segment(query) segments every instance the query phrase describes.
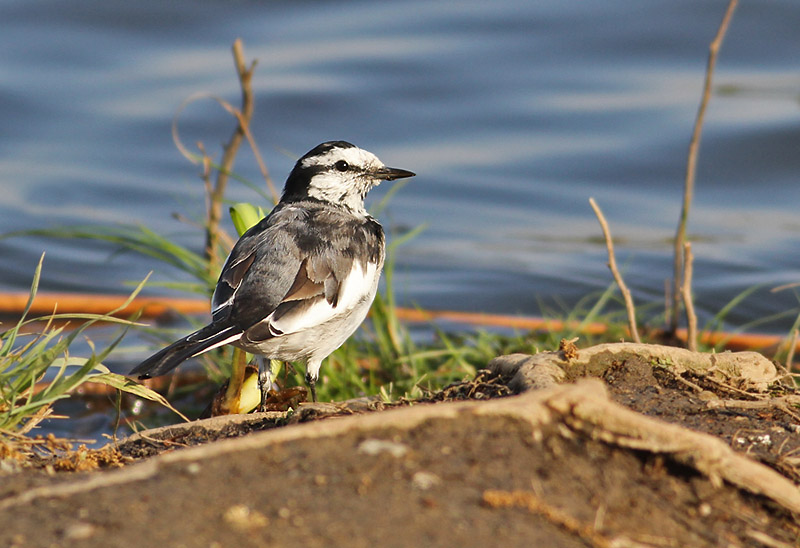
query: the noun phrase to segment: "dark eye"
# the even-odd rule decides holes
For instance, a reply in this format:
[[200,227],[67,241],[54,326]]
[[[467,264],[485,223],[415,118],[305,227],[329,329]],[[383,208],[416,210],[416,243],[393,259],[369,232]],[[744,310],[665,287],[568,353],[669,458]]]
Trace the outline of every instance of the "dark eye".
[[346,161],[342,160],[335,162],[334,166],[338,171],[343,172],[347,171],[349,169],[349,165]]

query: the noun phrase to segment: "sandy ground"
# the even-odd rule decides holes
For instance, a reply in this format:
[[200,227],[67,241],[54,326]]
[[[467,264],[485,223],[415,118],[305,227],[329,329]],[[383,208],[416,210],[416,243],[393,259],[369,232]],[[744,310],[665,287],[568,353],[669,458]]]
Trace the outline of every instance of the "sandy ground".
[[[598,348],[500,360],[477,379],[454,386],[426,402],[410,402],[388,409],[373,400],[304,406],[288,418],[283,412],[217,418],[146,432],[116,446],[25,466],[5,461],[0,478],[0,546],[197,546],[599,546],[796,546],[799,539],[800,420],[795,391],[772,365],[747,354],[731,369],[714,358],[705,369],[696,355],[667,352],[662,356],[628,346]],[[51,471],[55,468],[82,468],[89,461],[98,465],[93,471]],[[505,397],[510,386],[525,393]]]

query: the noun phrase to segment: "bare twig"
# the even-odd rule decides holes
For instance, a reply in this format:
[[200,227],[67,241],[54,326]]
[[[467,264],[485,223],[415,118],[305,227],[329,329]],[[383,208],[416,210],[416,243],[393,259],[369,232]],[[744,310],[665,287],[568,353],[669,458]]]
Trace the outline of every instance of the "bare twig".
[[635,310],[631,294],[617,268],[614,251],[613,242],[608,225],[601,210],[592,197],[588,200],[597,217],[602,229],[606,243],[609,257],[608,265],[623,297],[626,307],[629,327],[633,340],[637,343],[641,343],[637,328]]
[[663,367],[663,370],[668,372],[674,376],[672,377],[681,384],[691,389],[696,393],[700,393],[704,391],[702,387],[697,384],[692,382],[687,379],[683,378],[681,374],[668,367]]
[[713,400],[706,402],[707,409],[744,409],[753,410],[778,409],[800,423],[800,416],[793,412],[791,407],[797,405],[796,399],[791,399],[782,397],[772,398],[766,400],[732,400],[728,399],[722,400]]
[[[764,391],[745,390],[732,385],[731,383],[718,379],[712,374],[704,375],[704,379],[713,384],[719,387],[745,397],[749,397],[758,400],[763,400],[769,398],[769,395]],[[707,373],[713,373],[718,371],[724,374],[726,374],[714,366],[712,366]]]
[[254,138],[247,122],[243,117],[241,112],[224,99],[218,96],[202,92],[192,94],[183,101],[176,111],[172,123],[172,133],[173,141],[181,154],[192,163],[210,162],[209,166],[222,169],[222,166],[216,166],[210,161],[210,157],[205,158],[202,143],[198,143],[198,147],[201,151],[201,156],[197,156],[184,145],[180,137],[179,126],[180,115],[189,104],[202,99],[213,99],[228,113],[236,118],[238,122],[243,123],[242,130],[249,143],[262,175],[269,190],[274,203],[278,201],[280,196],[270,176]]
[[763,532],[753,529],[748,529],[745,534],[747,536],[759,543],[769,548],[792,548],[792,544],[785,543],[774,538]]
[[679,320],[681,277],[683,269],[683,248],[686,237],[686,227],[693,193],[699,147],[706,108],[710,98],[712,86],[712,79],[718,53],[737,4],[739,0],[730,0],[725,14],[715,37],[710,44],[702,98],[697,114],[689,149],[682,207],[674,243],[674,254],[673,303],[669,329],[673,334],[677,329]]
[[252,77],[256,64],[254,60],[248,69],[245,63],[242,41],[238,38],[233,45],[233,54],[242,93],[242,108],[236,116],[238,123],[228,143],[224,146],[220,169],[218,170],[216,182],[210,192],[207,224],[205,254],[211,269],[216,269],[218,261],[216,250],[219,239],[218,231],[222,215],[223,200],[229,174],[232,169],[242,139],[245,135],[254,109],[254,104],[251,83]]
[[693,256],[691,248],[691,242],[684,243],[684,272],[681,292],[686,312],[687,322],[687,344],[690,351],[697,351],[697,319],[694,308],[691,290],[693,270]]
[[792,282],[794,283],[790,283],[775,287],[771,289],[770,290],[771,293],[774,293],[793,288],[800,286],[800,282]]
[[249,129],[249,120],[245,119],[241,112],[237,111],[228,103],[223,101],[220,104],[234,116],[238,120],[244,134],[247,139],[258,165],[262,175],[270,191],[274,202],[277,203],[280,196],[270,176],[259,149],[252,134]]
[[590,525],[549,504],[531,491],[517,490],[513,491],[495,490],[486,490],[483,494],[483,504],[490,508],[522,507],[570,533],[578,536],[585,542],[594,547],[609,548],[615,545],[613,541],[597,531]]

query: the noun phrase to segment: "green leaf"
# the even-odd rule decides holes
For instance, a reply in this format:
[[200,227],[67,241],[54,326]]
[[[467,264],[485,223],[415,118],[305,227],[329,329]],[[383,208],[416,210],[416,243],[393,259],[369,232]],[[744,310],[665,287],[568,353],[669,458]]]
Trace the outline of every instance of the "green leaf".
[[258,223],[264,216],[264,212],[262,208],[248,203],[241,202],[230,207],[230,215],[239,236],[243,234],[250,228]]
[[188,418],[175,408],[160,394],[147,387],[121,375],[108,372],[110,373],[102,373],[90,376],[85,380],[88,382],[103,384],[134,395],[140,397],[156,402],[168,408],[178,415],[187,422],[191,422]]

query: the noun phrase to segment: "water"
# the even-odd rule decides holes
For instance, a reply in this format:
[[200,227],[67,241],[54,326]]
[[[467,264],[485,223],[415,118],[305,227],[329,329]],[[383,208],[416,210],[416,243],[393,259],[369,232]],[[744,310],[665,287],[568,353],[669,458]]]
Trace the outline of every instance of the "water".
[[[259,59],[253,85],[258,95],[252,129],[272,175],[280,185],[296,158],[321,141],[344,138],[376,153],[388,164],[419,173],[392,201],[380,218],[391,231],[427,224],[425,232],[398,251],[397,287],[401,303],[433,308],[535,315],[552,306],[567,307],[611,282],[599,228],[587,200],[593,196],[604,210],[618,243],[618,259],[639,303],[659,303],[671,271],[671,244],[679,212],[688,143],[701,92],[707,51],[727,1],[620,1],[372,2],[88,1],[79,3],[9,0],[0,9],[0,232],[78,224],[142,223],[197,250],[203,245],[199,233],[171,218],[174,211],[198,219],[203,207],[198,169],[176,152],[169,127],[180,103],[200,91],[238,102],[238,88],[229,48],[241,36],[248,58]],[[772,294],[768,288],[800,280],[799,170],[800,166],[800,43],[796,28],[800,4],[777,1],[740,4],[721,52],[705,128],[689,232],[695,243],[695,289],[699,314],[706,320],[748,286],[764,285],[727,317],[729,328],[782,312],[788,315],[761,328],[780,332],[790,327],[799,302],[791,291]],[[163,265],[92,242],[29,238],[0,239],[0,291],[26,290],[40,253],[47,250],[42,290],[122,293],[153,269],[157,280],[186,279]],[[181,135],[188,147],[201,140],[216,156],[234,123],[212,99],[190,103],[180,118]],[[253,156],[243,149],[235,168],[246,178],[261,181]],[[252,190],[233,184],[232,200],[258,200]],[[370,194],[373,204],[389,189],[383,186]]]

